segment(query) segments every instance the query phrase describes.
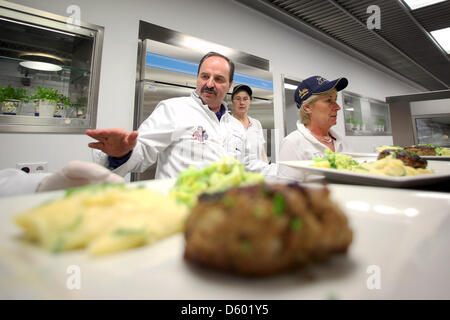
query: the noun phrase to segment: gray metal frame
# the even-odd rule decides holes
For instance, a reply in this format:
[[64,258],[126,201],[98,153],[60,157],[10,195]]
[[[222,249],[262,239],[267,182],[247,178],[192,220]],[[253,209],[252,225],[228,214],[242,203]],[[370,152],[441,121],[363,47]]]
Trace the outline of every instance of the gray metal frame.
[[432,91],[414,94],[395,96],[386,97],[386,103],[403,102],[424,101],[433,100],[446,99],[450,98],[450,89],[448,90],[444,90]]
[[410,109],[410,102],[417,101],[437,100],[450,98],[450,90],[439,90],[437,91],[433,91],[414,94],[395,96],[386,97],[386,102],[389,103],[393,141],[394,145],[410,145],[416,143],[417,139],[417,130],[415,127],[415,117],[423,117],[423,115],[418,115],[412,116]]
[[[84,134],[86,129],[92,129],[96,128],[99,84],[104,31],[104,27],[80,21],[79,28],[69,29],[70,24],[67,21],[67,17],[62,16],[1,0],[0,1],[0,19],[4,19],[21,24],[33,25],[37,28],[49,29],[53,31],[67,33],[92,37],[94,41],[93,52],[91,63],[91,74],[89,82],[89,92],[87,110],[89,112],[90,120],[88,126],[84,125],[79,119],[69,119],[73,122],[80,122],[79,126],[75,127],[57,125],[65,119],[46,119],[32,118],[26,119],[22,116],[23,124],[0,124],[0,132],[17,133],[80,133]],[[12,118],[9,122],[13,122]]]

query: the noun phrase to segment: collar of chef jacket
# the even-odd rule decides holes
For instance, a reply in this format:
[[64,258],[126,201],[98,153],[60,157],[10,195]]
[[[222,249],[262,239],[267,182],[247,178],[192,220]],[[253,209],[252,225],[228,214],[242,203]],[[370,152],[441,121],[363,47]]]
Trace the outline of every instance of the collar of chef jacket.
[[[323,146],[323,144],[310,133],[310,132],[300,120],[297,120],[297,128],[303,135],[306,139],[308,139],[311,143]],[[341,137],[339,136],[333,128],[330,128],[329,132],[335,140],[335,148],[336,152],[340,151],[341,147],[342,141]]]
[[[228,113],[227,104],[226,102],[222,101],[222,103],[219,111],[216,113],[215,114],[219,122],[224,114]],[[202,106],[206,109],[206,108],[210,111],[212,112],[208,105],[205,105],[199,96],[196,92],[197,91],[193,91],[192,94],[193,99],[195,100]]]

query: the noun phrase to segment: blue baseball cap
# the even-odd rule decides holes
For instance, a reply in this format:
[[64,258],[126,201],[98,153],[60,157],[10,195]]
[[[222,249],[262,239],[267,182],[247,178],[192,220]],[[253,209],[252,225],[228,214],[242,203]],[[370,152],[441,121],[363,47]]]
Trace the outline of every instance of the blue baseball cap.
[[303,102],[307,99],[314,94],[319,94],[325,92],[334,88],[338,91],[342,90],[347,87],[349,81],[345,78],[340,78],[332,81],[328,81],[328,80],[320,76],[313,76],[304,80],[300,83],[295,91],[294,98],[298,108],[300,108]]

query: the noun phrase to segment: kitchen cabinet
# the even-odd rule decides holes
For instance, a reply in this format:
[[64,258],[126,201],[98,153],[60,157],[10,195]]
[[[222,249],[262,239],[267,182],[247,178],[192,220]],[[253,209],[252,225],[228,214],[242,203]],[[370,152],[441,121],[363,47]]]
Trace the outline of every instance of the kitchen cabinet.
[[345,122],[345,131],[347,136],[392,136],[389,112],[389,105],[382,101],[352,93],[347,91],[343,91],[343,107]]
[[65,17],[0,0],[0,132],[81,133],[96,127],[96,121],[100,67],[103,38],[103,27],[79,21],[72,16]]

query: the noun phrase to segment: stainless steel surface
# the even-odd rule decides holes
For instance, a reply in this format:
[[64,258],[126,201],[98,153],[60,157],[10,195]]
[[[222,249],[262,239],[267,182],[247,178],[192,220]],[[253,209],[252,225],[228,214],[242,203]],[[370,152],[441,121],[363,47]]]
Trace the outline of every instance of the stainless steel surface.
[[[47,133],[84,133],[86,129],[91,129],[96,128],[99,81],[104,31],[103,27],[80,21],[79,25],[69,24],[67,17],[57,15],[47,12],[0,0],[0,20],[28,27],[45,32],[51,32],[67,37],[77,37],[92,40],[92,53],[89,54],[90,58],[85,62],[88,66],[89,78],[86,84],[88,89],[87,104],[88,121],[74,118],[66,119],[46,119],[38,117],[1,116],[0,125],[0,132],[19,132],[28,133],[32,132]],[[26,34],[22,35],[16,34],[1,34],[0,39],[14,43],[16,54],[19,55],[27,50]],[[61,50],[61,55],[64,56],[63,49],[64,43],[55,40],[51,45],[55,45],[54,51]],[[85,72],[83,68],[79,66],[73,65],[67,69],[83,74]],[[12,52],[15,51],[10,48],[7,48]],[[64,57],[65,62],[70,61]],[[41,46],[46,46],[42,42]],[[28,49],[32,48],[32,44]],[[74,80],[70,77],[70,81]]]
[[[235,62],[260,69],[269,71],[269,61],[265,59],[227,47],[185,34],[143,21],[140,21],[139,32],[139,39],[143,40],[150,39],[160,43],[164,46],[164,44],[177,47],[178,48],[177,53],[180,59],[189,60],[193,57],[200,55],[200,57],[210,51],[220,52]],[[194,61],[198,63],[199,59]]]
[[[25,21],[37,24],[38,25],[42,25],[42,22],[45,21],[45,25],[51,28],[71,33],[72,31],[67,27],[68,23],[68,17],[57,15],[49,12],[36,9],[29,7],[6,1],[0,0],[0,4],[1,14],[5,9],[8,13],[8,17],[11,13],[11,10],[16,12],[16,15],[10,16],[14,19],[21,21],[23,17],[27,17]],[[80,21],[81,30],[78,31],[82,33],[87,36],[90,36],[90,31],[97,31],[100,27],[103,31],[103,27],[102,27],[82,21]],[[28,15],[31,15],[35,17],[29,17]]]
[[[286,136],[297,129],[296,123],[300,118],[299,114],[299,110],[294,99],[295,89],[288,88],[284,87],[282,91],[284,105],[283,109],[284,129],[283,137]],[[288,76],[282,75],[282,82],[283,86],[286,84],[297,86],[301,81],[301,79],[295,78]]]
[[445,114],[419,115],[413,116],[412,119],[414,131],[414,144],[432,144],[436,146],[443,147],[450,147],[450,107],[449,109],[449,113]]
[[[403,81],[414,86],[431,90],[449,89],[450,85],[450,60],[448,56],[435,42],[428,32],[438,25],[432,21],[439,20],[439,27],[450,27],[450,0],[431,6],[425,10],[410,11],[400,1],[388,0],[363,0],[359,1],[349,0],[328,0],[306,1],[274,0],[234,0],[265,14],[293,28],[311,36],[353,56],[390,74],[394,74]],[[366,23],[370,15],[366,9],[371,5],[376,5],[380,7],[381,28],[377,30],[370,30]]]
[[408,95],[386,97],[386,101],[389,105],[391,121],[393,141],[394,145],[398,145],[403,146],[418,143],[418,134],[416,126],[415,118],[420,117],[434,117],[434,115],[418,115],[414,117],[412,116],[410,102],[423,101],[428,101],[446,99],[450,98],[450,90],[443,90],[439,91],[427,92]]
[[441,90],[439,91],[434,91],[412,94],[406,95],[392,96],[386,97],[386,102],[391,103],[401,101],[406,101],[410,102],[415,101],[427,101],[432,100],[445,99],[450,98],[450,90]]

